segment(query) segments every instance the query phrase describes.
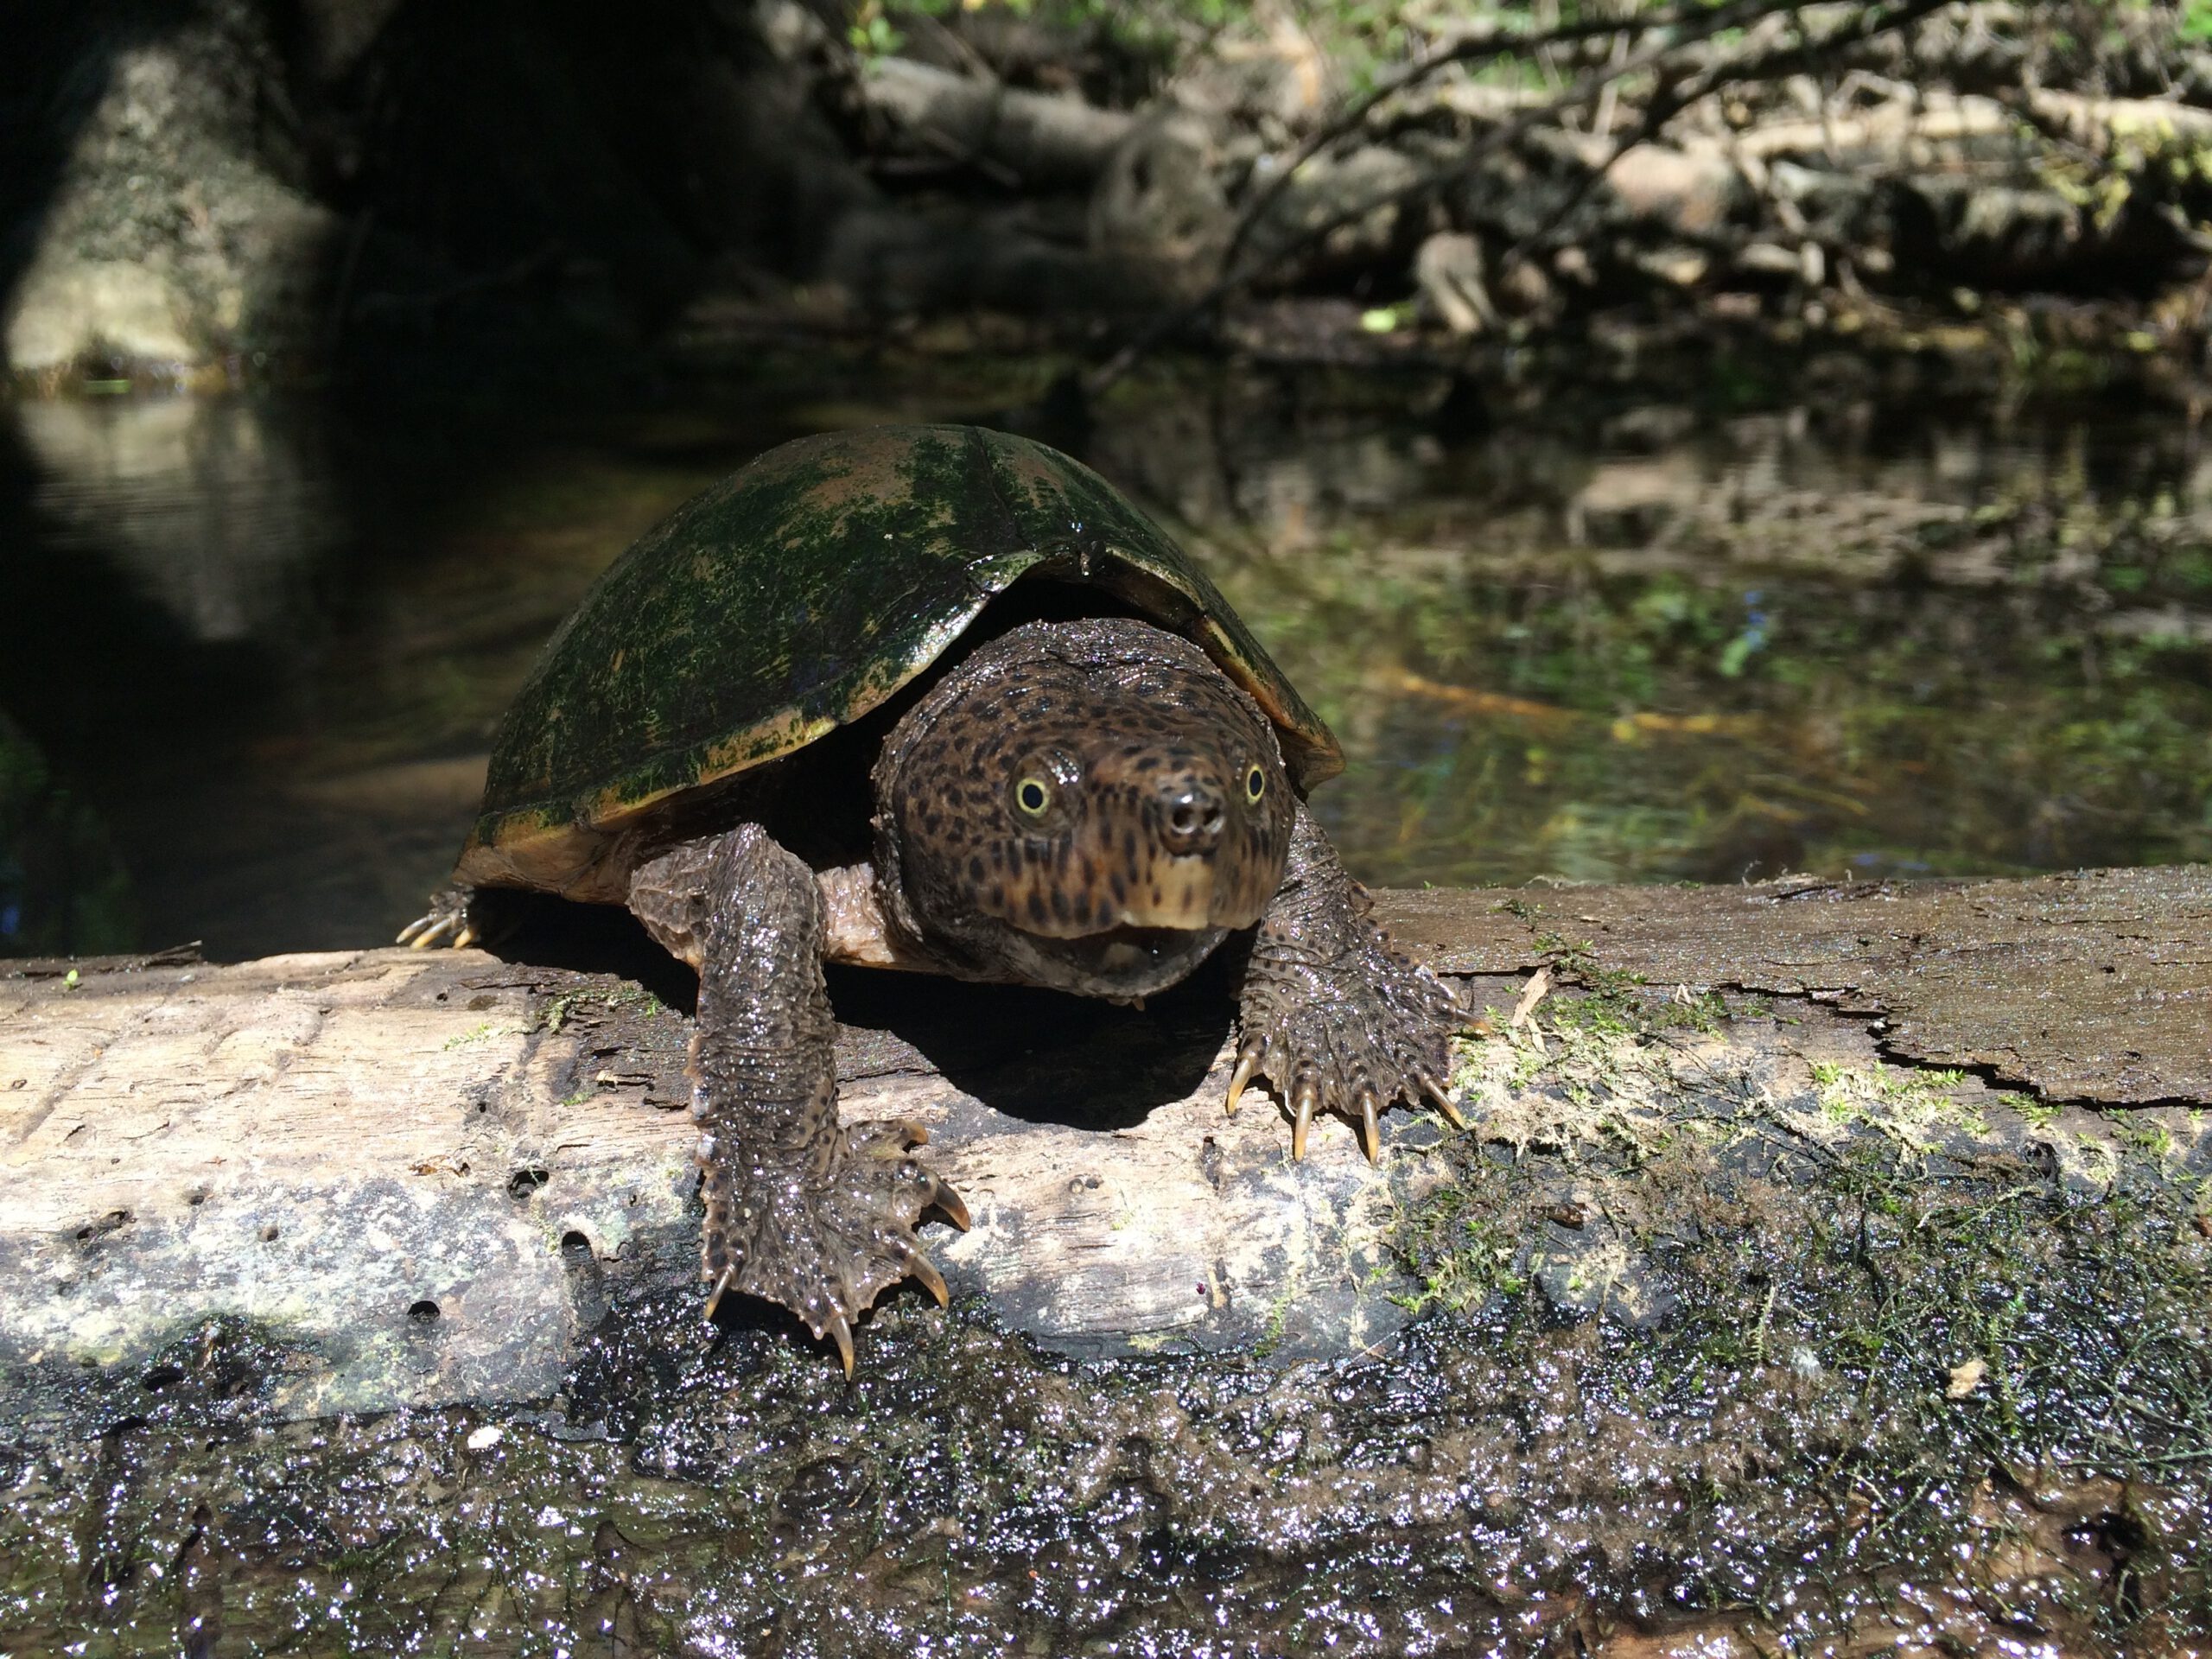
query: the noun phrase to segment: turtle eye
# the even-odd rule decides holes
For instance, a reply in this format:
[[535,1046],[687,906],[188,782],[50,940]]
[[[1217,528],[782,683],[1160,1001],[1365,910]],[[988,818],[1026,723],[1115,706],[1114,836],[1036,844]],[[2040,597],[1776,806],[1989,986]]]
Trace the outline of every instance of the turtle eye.
[[1262,768],[1256,764],[1249,766],[1245,777],[1244,786],[1248,803],[1257,803],[1265,794],[1267,780]]
[[1015,804],[1020,811],[1032,817],[1041,817],[1051,804],[1052,792],[1049,785],[1040,777],[1029,776],[1022,778],[1017,784],[1014,792]]

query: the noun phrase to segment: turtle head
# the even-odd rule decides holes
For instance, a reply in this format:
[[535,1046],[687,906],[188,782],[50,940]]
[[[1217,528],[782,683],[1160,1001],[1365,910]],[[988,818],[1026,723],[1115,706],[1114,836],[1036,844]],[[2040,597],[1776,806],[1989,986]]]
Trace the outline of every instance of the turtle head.
[[1274,729],[1255,704],[1189,641],[1139,621],[1094,620],[1025,625],[981,647],[912,709],[887,740],[875,769],[879,887],[887,911],[922,942],[977,972],[1097,996],[1139,998],[1183,979],[1230,931],[1257,922],[1281,882],[1294,806]]

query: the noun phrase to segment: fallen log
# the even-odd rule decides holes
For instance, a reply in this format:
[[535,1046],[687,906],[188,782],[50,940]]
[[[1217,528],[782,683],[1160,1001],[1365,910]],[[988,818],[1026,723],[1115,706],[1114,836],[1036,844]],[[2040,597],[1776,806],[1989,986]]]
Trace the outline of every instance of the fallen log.
[[[0,974],[0,1114],[12,1187],[0,1222],[0,1420],[35,1414],[67,1379],[144,1363],[214,1321],[247,1322],[286,1347],[270,1406],[283,1415],[552,1395],[612,1294],[691,1284],[697,1227],[680,969],[651,982],[461,952],[383,949],[213,965],[166,957],[14,964]],[[1586,1140],[1666,1141],[1690,1122],[1826,1156],[1854,1136],[1969,1162],[2010,1157],[2092,1191],[2117,1168],[2119,1122],[2157,1128],[2176,1158],[2203,1164],[2212,1094],[2212,868],[2188,868],[1911,886],[1793,880],[1734,888],[1549,888],[1379,894],[1381,913],[1401,941],[1461,984],[1491,1029],[1463,1044],[1452,1084],[1482,1141],[1560,1154],[1543,1211],[1607,1217],[1518,1248],[1516,1270],[1561,1306],[1637,1325],[1667,1316],[1624,1217],[1664,1203],[1575,1160]],[[1382,1166],[1370,1168],[1341,1125],[1294,1165],[1277,1113],[1222,1114],[1231,1011],[1219,984],[1192,986],[1141,1013],[1013,989],[857,973],[834,983],[844,1114],[919,1121],[976,1221],[964,1236],[935,1226],[928,1242],[954,1287],[1043,1346],[1079,1355],[1248,1348],[1321,1356],[1371,1349],[1422,1304],[1399,1271],[1421,1253],[1403,1225],[1454,1173],[1440,1119],[1392,1113]]]
[[941,170],[970,165],[1013,182],[1047,188],[1089,186],[1135,123],[1128,112],[1102,109],[1073,96],[1033,92],[970,78],[908,60],[887,56],[868,63],[860,85],[868,112],[883,125],[889,155]]

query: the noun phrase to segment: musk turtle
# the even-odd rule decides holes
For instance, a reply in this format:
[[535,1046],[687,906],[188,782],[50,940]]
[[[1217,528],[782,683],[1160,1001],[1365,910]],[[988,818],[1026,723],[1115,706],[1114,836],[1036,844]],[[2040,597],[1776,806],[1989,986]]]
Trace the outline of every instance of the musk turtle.
[[1339,747],[1206,577],[1148,520],[1087,467],[1034,442],[972,427],[893,427],[802,439],[771,451],[686,505],[618,558],[553,637],[498,732],[480,816],[447,889],[402,940],[471,942],[484,889],[524,888],[627,907],[701,978],[692,1064],[709,1310],[731,1288],[785,1305],[852,1363],[850,1321],[906,1276],[945,1294],[912,1229],[931,1205],[964,1226],[961,1200],[928,1171],[916,1124],[839,1125],[824,959],[1016,982],[1134,1002],[1181,980],[1230,938],[1241,936],[1240,1039],[1227,1106],[1258,1076],[1289,1109],[1295,1158],[1317,1110],[1349,1116],[1373,1158],[1380,1110],[1426,1093],[1445,1108],[1446,1039],[1461,1013],[1448,988],[1391,947],[1302,798],[1343,765]]

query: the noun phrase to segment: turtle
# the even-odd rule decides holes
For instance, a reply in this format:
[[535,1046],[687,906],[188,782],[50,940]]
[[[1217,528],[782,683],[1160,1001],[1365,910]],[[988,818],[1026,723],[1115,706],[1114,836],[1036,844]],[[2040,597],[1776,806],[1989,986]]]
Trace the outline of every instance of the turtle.
[[1317,1111],[1350,1117],[1370,1160],[1379,1155],[1379,1111],[1426,1096],[1460,1122],[1445,1086],[1448,1035],[1465,1020],[1452,991],[1389,942],[1304,799],[1344,764],[1340,746],[1208,578],[1160,528],[1085,465],[1027,438],[973,426],[886,426],[805,437],[768,451],[678,509],[620,556],[551,638],[497,731],[480,812],[448,886],[399,938],[417,946],[478,938],[494,890],[512,887],[627,908],[700,978],[689,1067],[704,1211],[701,1261],[708,1318],[732,1289],[783,1305],[854,1368],[852,1323],[886,1289],[911,1276],[945,1303],[948,1290],[914,1230],[926,1211],[969,1225],[960,1197],[931,1170],[917,1123],[839,1124],[825,960],[1020,983],[1141,1006],[1227,945],[1234,957],[1239,1027],[1227,1110],[1261,1077],[1287,1109],[1297,1160]]

